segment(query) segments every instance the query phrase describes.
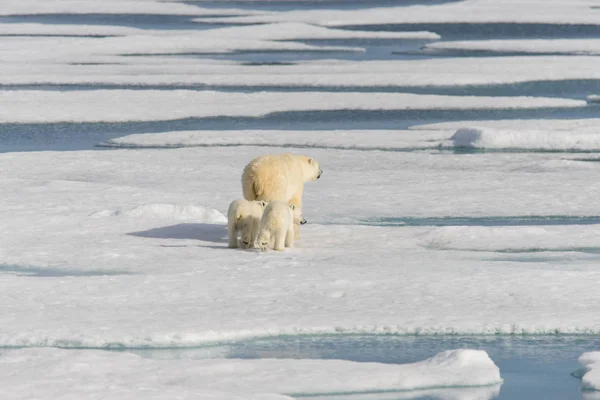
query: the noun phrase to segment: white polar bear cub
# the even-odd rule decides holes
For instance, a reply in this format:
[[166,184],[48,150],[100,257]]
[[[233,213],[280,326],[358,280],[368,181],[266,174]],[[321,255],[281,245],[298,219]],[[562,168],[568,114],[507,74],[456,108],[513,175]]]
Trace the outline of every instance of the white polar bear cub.
[[229,248],[238,248],[238,232],[241,232],[241,247],[244,248],[254,247],[259,228],[262,215],[264,210],[268,203],[264,201],[250,201],[243,199],[231,201],[228,211],[228,224]]
[[257,244],[260,250],[264,251],[271,249],[282,251],[287,247],[293,247],[294,240],[295,236],[294,231],[295,224],[305,224],[306,220],[303,218],[301,210],[293,204],[289,204],[284,201],[274,201],[269,203],[265,209],[260,222],[259,233],[257,239]]

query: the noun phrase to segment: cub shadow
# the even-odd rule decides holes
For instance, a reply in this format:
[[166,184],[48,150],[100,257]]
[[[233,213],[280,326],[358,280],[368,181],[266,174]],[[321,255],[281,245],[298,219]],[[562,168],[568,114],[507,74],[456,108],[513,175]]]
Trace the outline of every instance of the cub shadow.
[[146,238],[171,239],[182,239],[197,240],[218,243],[224,243],[228,241],[227,225],[221,224],[193,223],[182,223],[177,225],[168,226],[142,231],[127,233],[127,235]]

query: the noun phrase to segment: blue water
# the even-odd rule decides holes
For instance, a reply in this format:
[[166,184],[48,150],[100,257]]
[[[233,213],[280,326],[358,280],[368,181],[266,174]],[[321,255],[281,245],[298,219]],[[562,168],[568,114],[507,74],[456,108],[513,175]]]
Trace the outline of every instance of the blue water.
[[[538,96],[584,100],[587,96],[600,93],[600,80],[584,79],[580,80],[544,81],[534,81],[518,83],[458,86],[350,86],[279,86],[275,85],[231,86],[207,85],[168,85],[104,84],[28,84],[0,85],[0,90],[38,90],[61,91],[100,90],[167,90],[180,89],[200,91],[209,90],[248,93],[259,91],[278,92],[292,92],[323,91],[328,92],[405,93],[467,96],[471,95],[482,96],[521,96],[525,93],[534,93]],[[262,61],[253,63],[258,65],[287,64],[284,62],[274,62]],[[599,109],[589,109],[591,115],[597,113]]]
[[93,149],[96,144],[109,139],[136,133],[149,133],[169,131],[208,130],[245,130],[250,129],[273,130],[323,130],[346,129],[405,129],[417,124],[464,120],[556,118],[569,119],[598,117],[598,108],[591,106],[562,109],[546,108],[525,110],[519,109],[481,110],[348,110],[286,112],[271,113],[263,117],[227,117],[193,118],[165,121],[110,123],[60,123],[38,124],[0,124],[0,152],[17,151],[62,150],[76,150]]
[[316,9],[345,10],[375,8],[380,7],[403,6],[440,4],[456,2],[461,0],[355,0],[328,0],[324,2],[317,0],[299,0],[295,1],[269,0],[256,0],[251,2],[235,0],[212,1],[196,0],[189,0],[184,3],[217,9],[224,8],[232,8],[248,10],[275,11],[305,10]]
[[526,226],[589,225],[600,224],[600,216],[562,216],[558,215],[540,216],[505,216],[473,217],[425,217],[421,218],[415,217],[388,217],[374,218],[360,221],[360,224],[378,226]]
[[444,40],[475,40],[498,39],[544,39],[567,38],[595,38],[600,37],[600,25],[574,24],[515,23],[457,23],[451,22],[449,23],[426,23],[414,24],[410,23],[388,24],[354,25],[336,26],[336,28],[352,30],[371,31],[396,31],[401,32],[428,31],[440,34]]
[[[485,350],[500,369],[503,381],[498,399],[513,400],[537,399],[554,400],[570,400],[581,399],[580,381],[570,374],[580,368],[577,358],[584,352],[600,349],[600,336],[406,336],[384,335],[320,335],[314,336],[289,336],[250,340],[224,344],[220,346],[182,349],[130,349],[124,350],[147,358],[170,359],[194,359],[220,357],[250,359],[263,358],[308,359],[338,359],[362,362],[375,362],[395,364],[404,364],[420,361],[445,350],[463,348]],[[444,391],[440,389],[438,397],[422,396],[417,391],[412,398],[422,400],[434,398],[443,398]],[[343,395],[334,398],[344,399]]]
[[0,274],[8,274],[29,277],[53,278],[62,277],[85,277],[104,276],[129,275],[130,273],[125,271],[105,270],[78,270],[70,268],[66,269],[47,267],[24,266],[0,264]]
[[[220,27],[228,26],[228,24],[217,24],[203,23],[192,21],[199,16],[139,14],[27,14],[23,15],[18,15],[0,16],[0,23],[27,23],[50,24],[104,25],[121,26],[132,27],[142,29],[166,29],[170,30],[189,29],[210,29]],[[204,15],[201,17],[212,18],[223,17],[223,15],[216,13],[213,15]]]

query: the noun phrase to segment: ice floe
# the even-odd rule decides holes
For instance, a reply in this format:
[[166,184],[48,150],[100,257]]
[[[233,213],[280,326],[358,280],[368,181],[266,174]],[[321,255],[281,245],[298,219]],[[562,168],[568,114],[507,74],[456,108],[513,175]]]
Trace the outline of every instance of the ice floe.
[[[230,61],[217,61],[187,57],[164,57],[155,53],[189,53],[195,50],[206,54],[214,52],[223,54],[235,50],[323,50],[322,46],[314,46],[293,42],[221,39],[202,40],[200,35],[177,41],[177,36],[163,40],[152,35],[138,38],[39,38],[38,46],[29,46],[25,40],[3,41],[0,47],[5,61],[0,67],[0,84],[72,84],[76,83],[148,85],[156,84],[171,85],[189,84],[223,86],[245,86],[330,87],[334,86],[349,87],[396,86],[410,87],[427,86],[493,85],[537,81],[600,79],[600,59],[590,56],[537,56],[503,57],[501,63],[493,57],[384,61],[370,61],[352,62],[340,60],[331,60],[299,62],[295,65],[240,65]],[[62,42],[75,45],[68,54],[58,44]],[[151,53],[146,56],[118,56],[123,52],[140,54]],[[39,51],[42,44],[49,51]],[[110,46],[112,40],[119,47]],[[543,67],[552,64],[552,69]]]
[[[599,333],[600,325],[588,316],[600,313],[596,282],[600,278],[593,249],[600,246],[597,225],[562,227],[431,227],[365,226],[362,222],[380,217],[507,216],[529,215],[533,209],[540,215],[600,215],[599,189],[591,185],[597,174],[597,164],[558,159],[552,154],[515,154],[471,155],[319,149],[284,149],[243,146],[155,150],[1,153],[0,252],[3,264],[78,273],[45,279],[3,272],[0,299],[7,312],[0,314],[0,344],[7,346],[117,347],[177,347],[271,335],[323,333],[473,334],[520,333]],[[319,181],[305,184],[304,213],[309,223],[304,226],[296,248],[277,255],[227,249],[226,225],[212,220],[176,219],[175,210],[190,205],[225,212],[230,201],[242,196],[240,179],[243,166],[255,156],[270,151],[305,153],[320,161],[324,174]],[[496,260],[507,250],[526,250],[531,248],[582,255],[575,265],[540,261],[526,268],[512,260]],[[145,210],[137,217],[112,217],[103,210],[137,210]],[[149,204],[171,204],[157,219],[143,206]],[[85,271],[107,271],[105,276],[85,276]]]
[[138,218],[152,218],[190,221],[208,223],[226,223],[228,218],[215,209],[210,209],[205,207],[189,205],[185,206],[174,204],[166,204],[156,203],[142,205],[129,210],[104,210],[93,213],[91,216],[95,217],[116,216],[122,216]]
[[422,95],[403,93],[379,93],[367,95],[360,93],[338,93],[316,92],[288,93],[259,92],[255,93],[229,93],[210,91],[173,90],[169,91],[151,90],[136,91],[118,90],[104,90],[61,92],[49,91],[6,91],[0,91],[0,123],[102,122],[153,121],[224,116],[237,116],[258,117],[277,112],[338,110],[421,110],[444,109],[448,110],[471,109],[527,109],[551,107],[558,108],[570,108],[586,106],[586,101],[566,99],[526,97],[494,97]]
[[90,350],[78,351],[54,349],[24,349],[7,352],[0,357],[2,370],[9,374],[5,376],[7,399],[15,400],[44,396],[60,399],[70,397],[89,398],[101,395],[103,399],[131,398],[182,399],[235,400],[239,399],[270,400],[290,399],[296,395],[383,392],[435,388],[488,386],[501,383],[500,371],[485,351],[462,349],[445,351],[421,362],[399,365],[353,362],[337,360],[296,360],[274,359],[251,360],[229,359],[203,360],[147,360],[131,354]]
[[[582,367],[581,371],[577,371],[576,375],[580,377],[582,381],[582,390],[600,391],[600,352],[588,352],[581,355],[578,360]],[[594,395],[598,396],[598,393]]]
[[455,147],[493,149],[518,149],[535,150],[558,151],[600,151],[600,131],[582,133],[563,131],[542,131],[520,130],[501,130],[490,128],[466,127],[458,129],[448,140],[446,144]]
[[[349,25],[372,25],[426,23],[494,23],[581,24],[600,24],[600,14],[591,8],[598,5],[594,0],[575,0],[567,2],[558,1],[549,3],[543,0],[511,1],[498,2],[494,0],[467,0],[442,4],[424,5],[417,5],[409,7],[387,7],[353,10],[301,10],[258,15],[227,18],[223,20],[232,23],[249,23],[286,22],[299,21],[330,26]],[[204,18],[203,21],[215,21],[210,18]]]
[[352,149],[401,151],[415,149],[429,149],[439,147],[440,142],[447,138],[447,134],[435,131],[430,133],[418,131],[372,130],[287,131],[255,131],[242,130],[238,131],[187,131],[135,134],[113,139],[101,144],[102,146],[132,148],[167,148],[190,147],[231,146],[253,146],[278,147]]
[[172,2],[152,0],[110,0],[99,2],[92,0],[48,0],[41,2],[34,0],[4,0],[0,11],[0,15],[25,15],[48,14],[137,14],[184,15],[195,16],[208,15],[212,16],[216,14],[223,15],[246,15],[256,13],[251,11],[231,9],[221,9],[217,12],[213,9],[194,6],[183,2]]
[[409,32],[362,31],[354,30],[346,30],[331,28],[310,24],[294,22],[288,23],[278,23],[233,27],[229,27],[210,30],[201,33],[205,37],[234,38],[277,40],[320,39],[409,39],[433,40],[441,38],[437,33],[423,31]]

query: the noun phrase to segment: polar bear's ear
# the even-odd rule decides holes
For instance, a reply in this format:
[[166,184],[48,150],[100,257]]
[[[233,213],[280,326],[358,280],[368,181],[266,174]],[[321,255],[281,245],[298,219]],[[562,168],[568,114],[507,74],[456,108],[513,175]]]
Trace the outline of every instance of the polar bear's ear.
[[309,164],[313,165],[315,164],[315,160],[313,158],[309,158],[308,160]]
[[295,210],[296,206],[293,204],[289,204],[290,208],[293,210]]

